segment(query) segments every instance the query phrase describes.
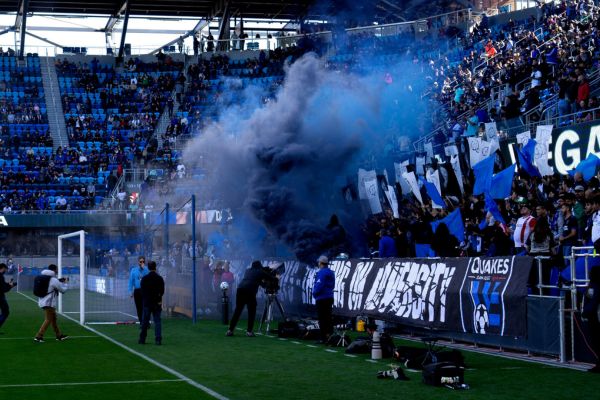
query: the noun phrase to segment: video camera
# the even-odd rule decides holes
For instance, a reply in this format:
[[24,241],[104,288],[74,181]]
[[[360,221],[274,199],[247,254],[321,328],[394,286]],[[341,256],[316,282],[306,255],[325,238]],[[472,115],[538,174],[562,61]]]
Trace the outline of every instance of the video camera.
[[285,266],[284,262],[274,262],[262,268],[267,273],[269,277],[262,282],[262,286],[267,294],[275,294],[280,290],[279,278],[285,271]]

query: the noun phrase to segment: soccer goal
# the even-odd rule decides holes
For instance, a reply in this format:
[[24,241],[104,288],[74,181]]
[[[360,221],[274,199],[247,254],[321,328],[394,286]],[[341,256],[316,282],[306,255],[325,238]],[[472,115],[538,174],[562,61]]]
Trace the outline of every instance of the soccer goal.
[[68,278],[68,291],[59,297],[58,311],[63,314],[73,319],[78,320],[80,324],[122,324],[136,323],[137,319],[134,303],[128,293],[128,277],[125,273],[117,274],[104,263],[104,254],[84,230],[58,236],[58,264],[59,278],[64,277]]

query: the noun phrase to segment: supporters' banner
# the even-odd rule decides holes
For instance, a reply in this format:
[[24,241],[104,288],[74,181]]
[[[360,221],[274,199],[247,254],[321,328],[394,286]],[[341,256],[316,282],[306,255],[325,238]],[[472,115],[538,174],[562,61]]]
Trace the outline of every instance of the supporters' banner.
[[420,203],[423,205],[423,201],[422,198],[416,178],[414,172],[408,172],[403,174],[403,176],[410,186],[412,192]]
[[426,176],[426,180],[434,185],[440,195],[442,194],[441,183],[440,181],[439,170],[428,169]]
[[424,182],[428,196],[430,197],[433,203],[432,206],[439,209],[445,208],[445,204],[441,196],[441,186],[439,173],[438,169],[434,171],[429,168],[426,175],[426,181]]
[[520,145],[525,146],[527,143],[531,138],[531,132],[529,131],[527,131],[516,135],[517,143]]
[[492,141],[497,139],[498,138],[498,134],[496,122],[491,122],[489,123],[485,123],[485,132],[486,140],[491,142]]
[[517,149],[518,158],[520,167],[531,177],[541,177],[539,170],[535,167],[534,163],[535,155],[535,150],[537,143],[535,140],[531,139],[527,143],[522,150]]
[[367,198],[371,209],[372,214],[377,214],[382,212],[381,201],[380,203],[378,187],[379,189],[377,178],[372,179],[364,181]]
[[368,171],[362,169],[358,169],[358,189],[359,199],[364,200],[368,200],[367,192],[366,189],[365,182],[369,180],[377,179],[376,171],[372,170]]
[[[373,260],[335,260],[329,263],[336,277],[334,293],[334,313],[348,317],[364,315],[377,319],[393,321],[412,326],[417,326],[459,332],[523,337],[527,335],[526,300],[527,291],[526,284],[533,259],[528,257],[498,257],[492,258],[393,259]],[[286,262],[286,272],[282,275],[280,298],[287,310],[293,310],[299,314],[306,313],[306,307],[316,304],[311,294],[317,269],[307,267],[294,261]]]
[[[548,154],[547,158],[549,166],[554,171],[562,175],[568,174],[568,171],[573,170],[581,161],[586,159],[591,154],[600,155],[600,123],[597,121],[569,126],[554,128],[550,136],[548,133],[551,126],[543,127],[538,127],[536,134],[536,142],[541,143],[543,142],[548,143]],[[518,157],[517,148],[514,137],[502,142],[502,150],[505,161],[509,159],[512,164],[516,163]],[[543,168],[538,163],[538,168]]]
[[412,192],[410,186],[403,176],[403,174],[407,172],[406,166],[408,165],[408,160],[401,163],[394,163],[396,183],[400,185],[403,196]]

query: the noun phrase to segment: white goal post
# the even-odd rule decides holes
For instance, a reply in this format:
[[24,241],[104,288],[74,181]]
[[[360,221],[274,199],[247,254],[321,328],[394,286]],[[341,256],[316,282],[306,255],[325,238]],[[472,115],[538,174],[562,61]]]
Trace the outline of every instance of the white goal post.
[[[80,273],[79,296],[79,308],[80,306],[79,315],[79,321],[81,325],[85,324],[85,284],[86,280],[85,271],[86,271],[85,264],[85,230],[81,230],[76,232],[60,235],[58,237],[58,274],[59,279],[62,278],[63,244],[63,240],[66,239],[79,236],[79,269]],[[59,294],[58,310],[59,314],[63,312],[63,295]]]

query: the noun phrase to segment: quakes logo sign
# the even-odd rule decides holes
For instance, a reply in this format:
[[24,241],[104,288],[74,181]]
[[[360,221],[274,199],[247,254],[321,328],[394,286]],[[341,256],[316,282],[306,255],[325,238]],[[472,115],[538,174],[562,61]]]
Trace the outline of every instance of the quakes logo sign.
[[[470,332],[480,334],[486,334],[505,335],[526,322],[513,317],[507,318],[506,311],[512,307],[523,308],[525,301],[521,304],[505,295],[506,292],[524,291],[529,270],[524,263],[518,262],[520,268],[515,268],[517,257],[475,258],[469,259],[465,277],[460,292],[460,313],[463,332]],[[509,300],[512,304],[508,308]],[[520,256],[517,260],[522,261]]]

